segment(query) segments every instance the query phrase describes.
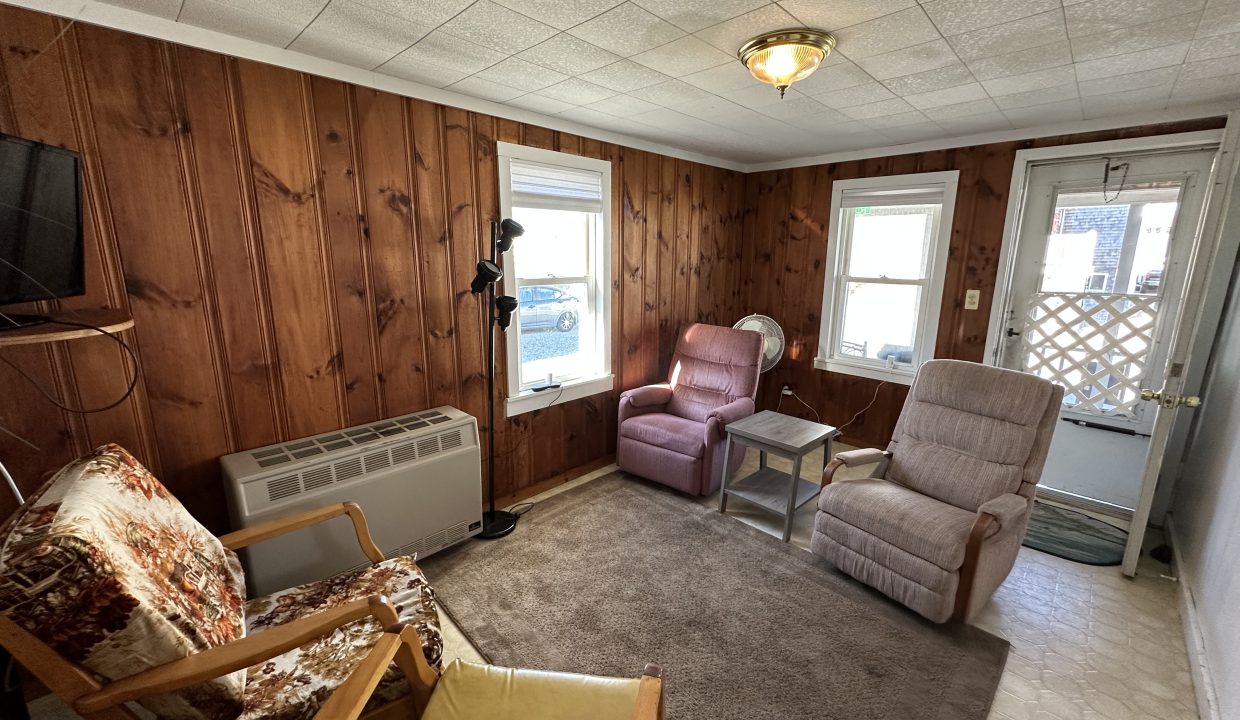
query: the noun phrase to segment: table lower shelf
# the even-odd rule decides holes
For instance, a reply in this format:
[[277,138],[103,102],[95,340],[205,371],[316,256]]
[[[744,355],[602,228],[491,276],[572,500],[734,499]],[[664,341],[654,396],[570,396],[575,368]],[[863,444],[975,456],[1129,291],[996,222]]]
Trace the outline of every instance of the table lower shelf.
[[[733,497],[738,497],[755,504],[775,514],[784,515],[787,509],[790,475],[770,467],[759,470],[744,478],[730,481],[724,492]],[[794,502],[794,510],[801,507],[818,495],[821,489],[820,485],[798,478],[796,488],[796,498]]]

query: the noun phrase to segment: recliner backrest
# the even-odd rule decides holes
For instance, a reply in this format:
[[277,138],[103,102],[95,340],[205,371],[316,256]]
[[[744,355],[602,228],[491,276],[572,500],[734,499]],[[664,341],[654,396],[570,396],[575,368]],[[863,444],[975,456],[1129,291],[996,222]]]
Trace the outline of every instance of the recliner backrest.
[[668,413],[699,422],[704,422],[711,411],[743,397],[755,398],[760,373],[764,339],[759,332],[702,324],[694,324],[685,328],[678,340],[669,372],[669,380],[674,394],[667,406]]
[[911,388],[888,449],[894,454],[886,477],[918,492],[973,512],[983,503],[1005,493],[1016,493],[1030,498],[1041,475],[1064,389],[1035,375],[958,360],[932,360],[922,366]]

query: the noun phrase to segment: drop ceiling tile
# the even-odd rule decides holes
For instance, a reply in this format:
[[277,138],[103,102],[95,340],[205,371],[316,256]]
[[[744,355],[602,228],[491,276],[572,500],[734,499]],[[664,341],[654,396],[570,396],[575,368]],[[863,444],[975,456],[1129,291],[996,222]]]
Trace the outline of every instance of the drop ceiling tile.
[[1103,95],[1084,97],[1082,101],[1085,117],[1089,119],[1111,115],[1123,112],[1150,112],[1166,109],[1173,85],[1166,85]]
[[186,0],[179,22],[284,48],[294,40],[313,18],[313,13],[304,18],[293,16],[286,18],[273,17],[253,7],[240,7],[235,4],[213,0]]
[[890,140],[898,144],[912,143],[941,138],[944,133],[942,128],[934,124],[923,124],[919,125],[909,125],[882,129],[882,134]]
[[1145,70],[1182,64],[1187,54],[1189,43],[1185,42],[1139,52],[1112,56],[1076,63],[1077,78],[1082,81],[1107,77]]
[[445,87],[469,76],[472,73],[421,62],[405,62],[399,56],[376,68],[376,72],[435,87]]
[[576,105],[585,105],[615,95],[616,91],[596,85],[580,78],[571,78],[562,82],[539,91],[536,94]]
[[[769,116],[770,112],[764,112],[768,108],[783,106],[808,98],[794,88],[790,88],[782,99],[777,89],[771,86],[763,84],[755,84],[749,87],[723,94],[724,98],[748,108],[760,111]],[[812,100],[813,105],[822,108],[822,104]]]
[[349,0],[333,0],[288,48],[293,50],[366,68],[377,67],[411,46],[433,30],[431,26],[410,21]]
[[1070,65],[1073,61],[1072,49],[1068,40],[1064,38],[1047,44],[1009,53],[967,61],[966,65],[978,80],[987,80],[1030,72],[1063,65]]
[[1197,39],[1191,43],[1187,59],[1190,62],[1240,54],[1240,33],[1230,33]]
[[861,120],[908,112],[914,109],[911,105],[901,98],[894,98],[886,100],[838,109],[844,114],[854,119]]
[[709,122],[714,125],[727,128],[735,131],[761,134],[769,130],[770,119],[750,109],[742,107],[723,98],[715,98],[678,105],[674,109],[679,112]]
[[680,80],[672,79],[658,84],[632,91],[629,95],[662,106],[673,106],[681,103],[704,99],[710,95],[708,92]]
[[1065,7],[1069,34],[1073,36],[1099,33],[1172,18],[1205,7],[1205,0],[1089,0]]
[[911,111],[887,116],[871,118],[865,121],[866,126],[885,131],[890,128],[932,124],[929,118],[920,111]]
[[678,76],[692,73],[726,64],[739,63],[732,57],[694,36],[685,36],[666,44],[631,57],[635,62],[670,76]]
[[520,53],[517,57],[543,66],[571,76],[579,75],[615,62],[622,59],[610,52],[565,33],[561,33]]
[[874,77],[881,80],[949,66],[959,62],[957,56],[946,42],[942,38],[910,47],[857,60],[857,65]]
[[587,107],[619,117],[629,117],[659,109],[658,105],[626,95],[617,95],[588,105]]
[[630,2],[626,2],[611,10],[572,28],[568,32],[572,35],[624,57],[628,57],[667,43],[684,35],[683,31]]
[[826,67],[821,67],[807,78],[797,82],[795,88],[808,95],[818,95],[831,93],[840,89],[873,82],[873,77],[851,62],[845,62]]
[[690,84],[712,93],[720,94],[730,91],[740,89],[761,83],[752,77],[747,69],[737,63],[717,67],[684,76],[681,79]]
[[[501,4],[524,15],[561,30],[565,30],[618,6],[624,0],[495,0]],[[397,2],[402,2],[405,0],[391,0]]]
[[461,92],[475,97],[498,102],[504,102],[525,94],[521,90],[473,76],[464,79],[448,87],[448,89]]
[[940,38],[940,35],[919,5],[839,30],[835,32],[839,50],[854,61],[916,45]]
[[945,89],[904,96],[906,102],[919,109],[926,109],[962,103],[986,98],[987,94],[981,85],[975,82]]
[[818,131],[824,128],[854,123],[852,119],[835,110],[830,109],[820,105],[821,109],[814,112],[806,112],[783,118],[781,120],[791,126],[801,129]]
[[1113,30],[1083,34],[1074,34],[1071,38],[1072,56],[1078,62],[1141,51],[1192,40],[1201,15],[1199,10],[1165,20]]
[[860,85],[841,89],[825,95],[820,95],[830,107],[841,108],[872,103],[893,98],[895,94],[878,82],[873,81]]
[[930,0],[922,3],[923,8],[932,21],[943,35],[953,35],[1003,24],[1026,17],[1061,8],[1059,0]]
[[1180,74],[1180,68],[1176,66],[1144,71],[1080,82],[1078,86],[1079,93],[1082,97],[1100,95],[1165,85],[1174,83]]
[[980,99],[957,104],[928,109],[923,111],[926,116],[937,122],[945,122],[973,115],[998,113],[999,109],[992,99]]
[[[1185,80],[1196,80],[1222,76],[1235,76],[1240,75],[1240,55],[1230,55],[1232,56],[1220,57],[1186,63],[1180,70],[1179,77]],[[1240,78],[1237,78],[1237,83],[1240,84]]]
[[804,25],[830,31],[852,26],[896,13],[903,10],[916,7],[916,0],[835,0],[831,2],[823,2],[819,0],[780,0],[778,4]]
[[1200,103],[1220,101],[1232,101],[1240,97],[1240,83],[1229,77],[1215,77],[1206,79],[1192,80],[1180,80],[1175,84],[1171,98],[1172,102],[1191,103]]
[[514,57],[510,57],[478,73],[476,77],[529,92],[535,91],[566,80],[567,76],[558,72]]
[[1236,32],[1240,32],[1240,3],[1228,2],[1221,2],[1217,0],[1210,0],[1202,16],[1197,33],[1198,37],[1209,37]]
[[983,81],[982,85],[990,96],[998,96],[1053,87],[1075,83],[1077,79],[1072,64],[1042,70]]
[[646,113],[633,116],[633,120],[655,127],[665,127],[672,131],[689,135],[719,131],[721,128],[701,119],[687,115],[674,109],[660,108]]
[[1006,110],[1072,99],[1080,96],[1076,84],[1067,84],[1056,87],[1034,90],[1004,95],[994,98],[994,102],[1002,109]]
[[384,67],[395,68],[405,72],[413,72],[417,65],[422,64],[446,68],[468,74],[473,74],[504,59],[504,54],[482,46],[449,35],[437,29],[392,59]]
[[951,65],[902,76],[884,79],[882,83],[898,95],[902,96],[945,89],[968,83],[974,82],[974,76],[965,65],[957,61]]
[[580,77],[595,84],[620,92],[626,92],[634,90],[664,82],[670,78],[661,73],[629,60],[621,60],[614,63],[584,74]]
[[437,26],[450,19],[469,6],[474,0],[356,0],[361,4],[369,6],[376,9],[420,24]]
[[972,115],[939,122],[940,127],[954,135],[966,135],[975,133],[990,132],[1012,129],[1012,124],[1003,113],[986,113],[984,114]]
[[652,13],[689,32],[694,32],[744,14],[768,3],[770,0],[632,0],[637,4]]
[[1081,103],[1078,99],[1068,100],[1005,110],[1004,114],[1016,127],[1028,127],[1078,121],[1084,119]]
[[169,20],[176,20],[182,8],[182,0],[101,0],[107,4],[117,6]]
[[437,29],[508,55],[514,54],[544,41],[556,34],[555,28],[528,17],[489,0],[479,0]]
[[1062,10],[1054,10],[992,27],[950,36],[946,39],[964,62],[981,58],[1002,55],[1048,44],[1054,41],[1067,39]]
[[763,32],[797,26],[799,22],[777,4],[771,3],[732,19],[703,29],[694,34],[734,58],[737,51],[746,41]]
[[547,115],[557,114],[576,106],[559,100],[532,93],[507,101],[507,104]]

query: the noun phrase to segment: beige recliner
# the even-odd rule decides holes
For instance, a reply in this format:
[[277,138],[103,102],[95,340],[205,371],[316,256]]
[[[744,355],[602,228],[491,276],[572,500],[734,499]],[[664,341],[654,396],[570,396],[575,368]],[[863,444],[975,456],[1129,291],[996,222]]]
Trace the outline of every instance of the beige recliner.
[[[956,360],[935,360],[924,363],[914,381],[887,450],[865,449],[838,454],[825,471],[811,545],[814,553],[832,562],[836,567],[935,622],[972,619],[1010,572],[1021,546],[1063,396],[1063,388],[1033,375]],[[870,478],[831,482],[837,468],[878,463]]]

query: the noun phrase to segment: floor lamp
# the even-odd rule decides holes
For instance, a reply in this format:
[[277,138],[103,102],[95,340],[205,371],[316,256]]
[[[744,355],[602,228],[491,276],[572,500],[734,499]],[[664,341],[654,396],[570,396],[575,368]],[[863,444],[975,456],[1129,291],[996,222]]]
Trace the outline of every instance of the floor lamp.
[[510,249],[515,239],[524,234],[523,226],[511,219],[503,219],[500,223],[492,222],[490,229],[491,250],[490,259],[481,260],[477,265],[475,277],[471,284],[471,291],[474,295],[486,291],[487,327],[487,393],[488,429],[488,509],[484,512],[483,527],[479,537],[486,539],[500,538],[512,532],[516,527],[518,516],[513,513],[496,509],[495,498],[495,444],[494,439],[495,417],[495,328],[506,330],[511,323],[512,315],[518,308],[518,300],[511,296],[495,296],[495,283],[504,276],[499,264],[500,255]]

